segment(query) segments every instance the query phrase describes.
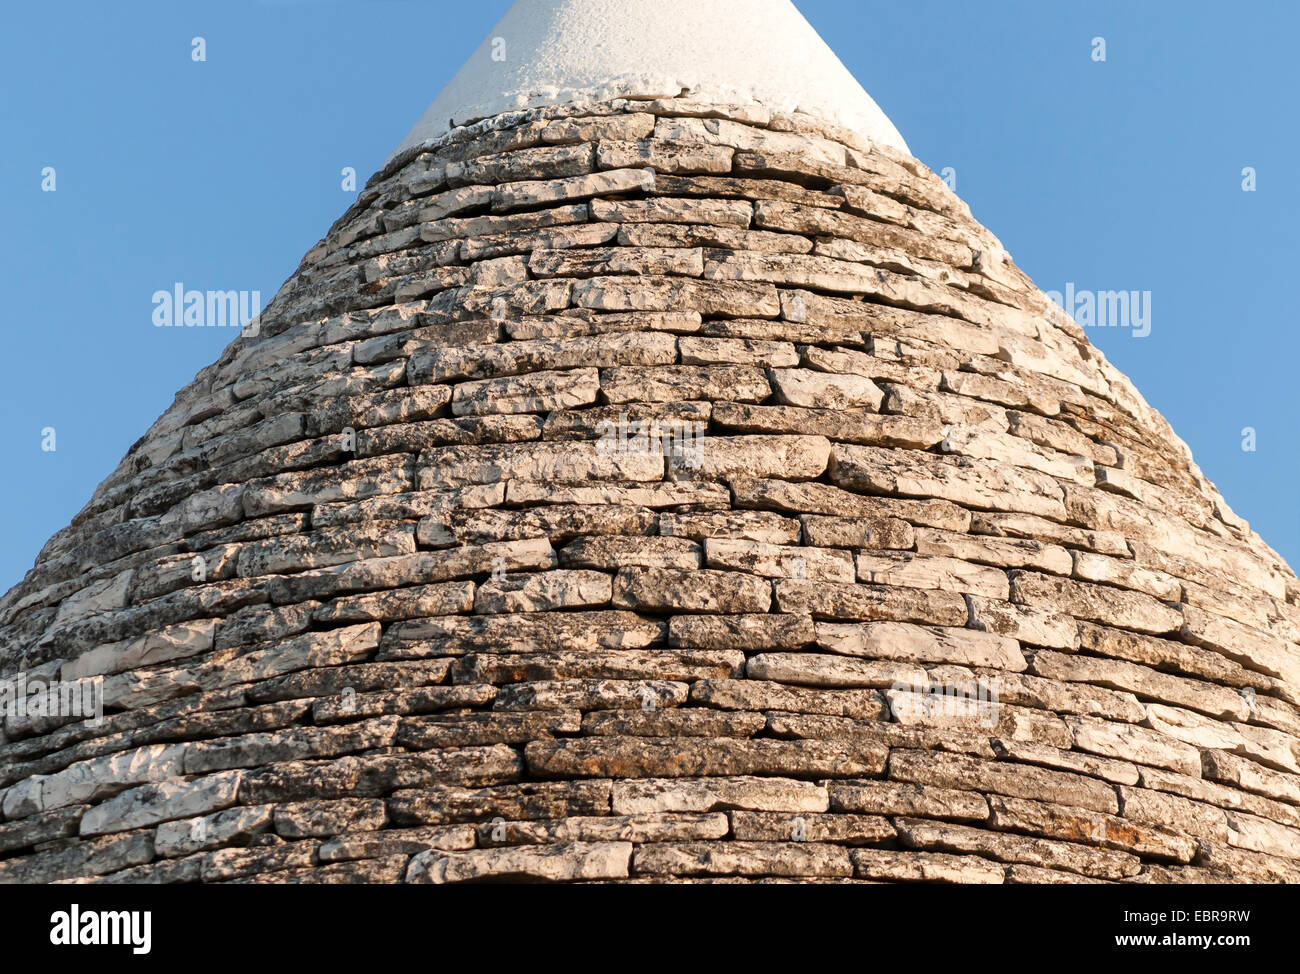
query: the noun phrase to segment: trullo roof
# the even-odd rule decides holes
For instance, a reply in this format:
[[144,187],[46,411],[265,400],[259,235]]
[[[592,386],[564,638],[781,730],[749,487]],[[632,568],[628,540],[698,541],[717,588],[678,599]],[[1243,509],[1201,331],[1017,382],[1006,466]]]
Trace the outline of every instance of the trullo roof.
[[[254,328],[188,384],[0,606],[0,686],[59,689],[7,714],[0,739],[0,880],[461,882],[487,880],[1285,881],[1300,879],[1300,586],[1291,570],[1230,510],[1165,422],[920,161],[782,1],[718,32],[690,21],[742,4],[568,2],[520,4],[505,20],[511,83],[486,88],[482,53],[286,283]],[[103,720],[76,712],[73,689],[102,694]],[[493,116],[440,135],[437,118]]]

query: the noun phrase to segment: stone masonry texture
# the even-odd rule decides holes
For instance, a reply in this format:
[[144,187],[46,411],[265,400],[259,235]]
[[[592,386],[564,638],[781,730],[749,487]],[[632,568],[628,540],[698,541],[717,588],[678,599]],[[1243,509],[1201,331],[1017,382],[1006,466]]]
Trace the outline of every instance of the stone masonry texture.
[[1291,882],[1300,879],[1300,582],[1209,484],[1166,422],[1024,275],[960,200],[917,160],[797,116],[661,99],[533,110],[486,120],[395,158],[311,252],[256,323],[188,385],[0,604],[0,679],[102,681],[104,719],[10,712],[0,735],[0,882],[874,882],[1051,883]]

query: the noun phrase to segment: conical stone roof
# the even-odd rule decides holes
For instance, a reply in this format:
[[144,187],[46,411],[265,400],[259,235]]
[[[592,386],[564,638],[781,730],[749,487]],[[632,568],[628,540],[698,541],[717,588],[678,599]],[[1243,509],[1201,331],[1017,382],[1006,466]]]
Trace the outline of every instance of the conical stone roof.
[[827,113],[635,91],[597,100],[574,97],[495,116],[401,150],[302,263],[256,324],[185,389],[0,605],[0,677],[102,685],[104,717],[11,712],[0,740],[0,880],[452,882],[498,878],[568,880],[1294,881],[1300,874],[1300,587],[1291,571],[1226,505],[1164,420],[1017,268],[944,183],[906,152],[836,125]]

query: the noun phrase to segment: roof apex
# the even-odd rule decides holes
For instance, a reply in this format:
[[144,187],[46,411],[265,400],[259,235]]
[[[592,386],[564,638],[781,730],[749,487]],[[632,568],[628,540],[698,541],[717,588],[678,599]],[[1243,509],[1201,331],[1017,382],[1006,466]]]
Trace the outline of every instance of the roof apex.
[[693,100],[718,104],[761,105],[773,111],[802,111],[903,151],[908,147],[891,122],[790,0],[604,0],[518,0],[428,109],[393,155],[439,138],[453,127],[514,110],[557,104],[605,101],[621,97],[675,97],[685,94]]

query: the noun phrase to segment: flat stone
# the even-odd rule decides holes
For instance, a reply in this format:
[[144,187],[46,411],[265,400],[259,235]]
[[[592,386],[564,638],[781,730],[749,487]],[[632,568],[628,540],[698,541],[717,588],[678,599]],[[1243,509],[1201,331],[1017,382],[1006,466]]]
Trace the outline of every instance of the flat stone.
[[1078,844],[1003,834],[958,825],[940,824],[914,819],[894,819],[901,841],[909,848],[976,855],[1002,862],[1027,864],[1043,868],[1061,869],[1096,878],[1116,880],[1137,874],[1141,867],[1141,861],[1136,855],[1108,850],[1101,850]]
[[1161,825],[1148,825],[1078,806],[992,795],[989,800],[991,811],[990,822],[994,828],[1034,834],[1049,838],[1084,843],[1177,862],[1190,862],[1197,849],[1196,840]]
[[406,875],[406,882],[439,884],[479,882],[489,879],[498,881],[565,882],[627,878],[633,845],[629,842],[566,843],[454,852],[433,850],[413,856]]
[[730,614],[767,612],[772,602],[771,582],[743,573],[706,570],[687,571],[627,568],[618,572],[613,585],[613,603],[616,607],[641,611],[697,612]]
[[613,782],[612,809],[615,815],[662,813],[701,813],[736,809],[740,810],[797,813],[822,813],[829,808],[826,786],[811,782],[786,779],[733,776],[727,777],[622,780]]
[[593,481],[651,481],[663,478],[663,458],[659,456],[600,452],[596,444],[583,443],[521,444],[468,447],[436,448],[420,454],[418,486],[422,489],[452,488],[497,482],[503,479],[569,483]]
[[825,547],[839,547],[874,550],[885,549],[909,550],[915,545],[915,531],[907,521],[891,517],[869,518],[824,517],[805,514],[801,519],[805,539],[808,544]]
[[731,832],[735,840],[742,842],[786,842],[833,843],[852,846],[877,844],[895,838],[896,831],[886,818],[880,816],[847,814],[795,815],[783,813],[734,811],[730,813]]
[[685,709],[592,712],[583,715],[581,729],[586,736],[675,738],[682,737],[726,737],[749,738],[762,731],[766,725],[766,719],[760,714],[747,712],[722,712],[691,708]]
[[608,604],[612,598],[612,578],[601,572],[576,570],[559,570],[540,574],[509,575],[498,581],[489,581],[478,587],[474,602],[475,611],[481,613],[513,613],[547,611],[570,608],[588,608]]
[[889,777],[894,780],[966,790],[978,790],[1019,798],[1060,801],[1113,816],[1119,810],[1114,788],[1096,779],[1027,765],[1013,765],[1000,762],[985,762],[961,755],[895,749],[889,756]]
[[1005,573],[998,569],[946,557],[902,552],[883,551],[879,552],[859,551],[857,558],[857,573],[859,581],[881,585],[944,590],[1006,601],[1011,592]]
[[730,539],[772,545],[794,545],[800,538],[800,522],[770,512],[750,511],[711,511],[702,513],[665,513],[660,515],[660,535],[703,542],[709,539]]
[[1013,571],[1010,576],[1012,589],[1010,599],[1014,603],[1034,606],[1053,605],[1077,618],[1154,635],[1178,632],[1183,618],[1178,612],[1151,596],[1120,589],[1025,571]]
[[685,615],[672,617],[669,624],[669,644],[676,646],[689,646],[704,649],[734,649],[747,651],[797,649],[811,644],[817,636],[811,621],[807,616],[778,614],[751,614],[747,615]]
[[226,772],[188,781],[170,781],[147,784],[127,791],[94,807],[82,817],[79,833],[84,836],[126,831],[174,819],[194,816],[225,808],[235,803],[242,776],[240,772]]
[[868,497],[828,485],[816,483],[791,483],[781,480],[763,480],[751,478],[734,478],[730,484],[737,507],[788,512],[799,515],[816,514],[847,518],[872,517],[893,517],[914,523],[963,531],[970,526],[971,513],[947,501],[919,501],[889,498]]
[[[707,679],[695,683],[690,691],[692,701],[706,706],[739,711],[764,711],[773,710],[842,716],[860,719],[881,719],[885,713],[884,701],[876,692],[858,689],[837,690],[820,689],[816,691],[786,685],[765,679],[765,668],[760,663],[749,675],[750,679]],[[801,675],[805,681],[815,679],[815,675]]]
[[885,757],[883,750],[871,752],[830,742],[688,738],[679,740],[653,739],[626,741],[610,738],[529,743],[525,750],[530,771],[542,777],[585,777],[640,778],[753,775],[811,778],[846,777],[876,774],[883,768]]
[[913,589],[866,585],[815,584],[790,580],[776,582],[776,601],[780,611],[797,614],[810,614],[816,619],[863,621],[898,621],[959,627],[965,625],[968,615],[965,602],[960,595],[936,590]]
[[966,598],[971,614],[970,625],[975,630],[1006,636],[1026,645],[1073,651],[1080,646],[1079,627],[1075,619],[1067,615],[1045,611],[1041,609],[968,594]]
[[847,851],[839,846],[812,842],[752,842],[736,839],[724,842],[678,843],[657,843],[640,846],[633,857],[632,872],[637,875],[662,876],[727,876],[845,877],[854,874]]
[[923,785],[884,781],[861,780],[828,783],[828,788],[831,810],[840,813],[868,813],[881,816],[892,815],[922,816],[929,819],[981,822],[988,817],[989,809],[987,800],[978,793]]
[[730,828],[727,816],[722,813],[689,815],[654,814],[622,816],[580,817],[538,822],[492,822],[478,826],[478,841],[482,847],[547,844],[566,842],[599,842],[626,841],[640,844],[710,840],[725,838]]
[[472,825],[454,825],[349,833],[335,836],[322,843],[317,853],[321,862],[337,862],[397,855],[407,856],[431,850],[459,851],[475,848],[476,834]]
[[[482,788],[470,788],[441,785],[394,793],[388,800],[391,819],[400,825],[444,825],[466,822],[486,822],[498,817],[510,821],[550,819],[608,814],[611,809],[611,782],[593,781],[534,782]],[[625,814],[614,808],[615,814]]]
[[452,404],[455,415],[481,415],[493,413],[529,413],[568,408],[594,403],[600,392],[599,374],[596,369],[580,369],[564,372],[543,372],[465,383],[456,387]]
[[871,879],[900,882],[939,882],[969,884],[1001,884],[1004,880],[1004,867],[980,856],[965,856],[936,853],[901,852],[875,849],[856,849],[849,852],[857,876]]
[[1066,717],[1066,723],[1072,729],[1076,749],[1104,756],[1119,758],[1139,764],[1165,768],[1196,777],[1201,773],[1200,751],[1156,731],[1130,724],[1118,724],[1084,717]]
[[773,386],[781,401],[789,405],[834,410],[864,407],[874,411],[880,409],[884,396],[878,386],[867,377],[833,374],[801,369],[773,369],[772,374]]
[[617,680],[588,678],[539,681],[503,688],[494,702],[494,708],[503,711],[555,710],[657,709],[661,707],[676,707],[685,704],[689,685],[680,681],[644,680]]
[[851,583],[856,579],[853,558],[846,552],[830,549],[788,546],[733,539],[711,538],[704,542],[705,563],[714,569],[740,571],[771,578],[795,578],[805,581],[822,580],[839,583]]
[[1028,665],[1016,641],[1007,637],[968,629],[913,625],[893,622],[874,622],[865,624],[817,623],[817,644],[836,653],[875,659],[887,659],[915,663],[954,663],[960,665],[996,668],[1016,672],[1024,671]]
[[964,506],[1066,519],[1061,490],[1054,479],[1038,472],[997,465],[983,460],[843,444],[836,444],[831,463],[831,479],[837,486],[868,493],[944,499]]
[[271,826],[274,805],[260,805],[248,807],[236,807],[201,817],[165,822],[159,825],[155,834],[155,845],[158,856],[166,858],[175,858],[229,844],[242,844],[257,835],[265,833]]

